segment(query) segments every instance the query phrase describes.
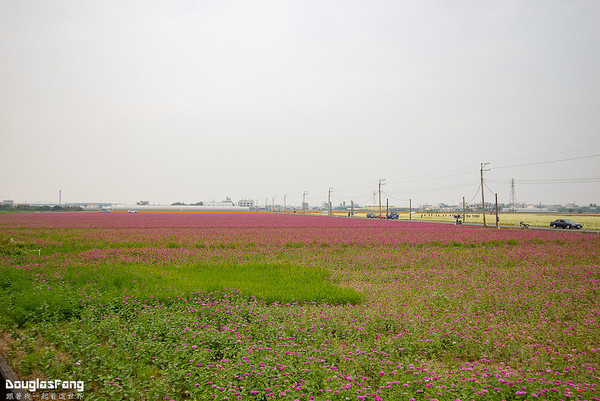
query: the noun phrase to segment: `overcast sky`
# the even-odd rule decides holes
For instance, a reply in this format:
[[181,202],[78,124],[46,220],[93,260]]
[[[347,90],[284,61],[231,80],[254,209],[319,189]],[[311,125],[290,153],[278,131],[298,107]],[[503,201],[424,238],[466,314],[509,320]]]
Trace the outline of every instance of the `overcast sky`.
[[63,202],[128,202],[146,200],[158,204],[244,198],[280,203],[300,205],[305,190],[312,205],[326,201],[330,186],[334,202],[370,202],[379,179],[386,179],[383,189],[391,204],[455,203],[477,197],[480,163],[487,162],[486,197],[497,191],[500,202],[509,202],[510,180],[514,177],[517,200],[533,203],[600,203],[600,1],[586,1],[226,1],[46,1],[0,0],[0,199],[57,202],[60,188]]

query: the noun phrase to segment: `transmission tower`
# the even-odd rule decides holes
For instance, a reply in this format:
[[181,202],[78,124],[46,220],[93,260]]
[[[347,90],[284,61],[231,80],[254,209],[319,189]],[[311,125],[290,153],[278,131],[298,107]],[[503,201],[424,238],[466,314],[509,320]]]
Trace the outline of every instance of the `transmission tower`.
[[516,197],[515,186],[514,177],[511,181],[511,190],[509,200],[511,211],[514,212],[516,211],[516,202],[517,204]]

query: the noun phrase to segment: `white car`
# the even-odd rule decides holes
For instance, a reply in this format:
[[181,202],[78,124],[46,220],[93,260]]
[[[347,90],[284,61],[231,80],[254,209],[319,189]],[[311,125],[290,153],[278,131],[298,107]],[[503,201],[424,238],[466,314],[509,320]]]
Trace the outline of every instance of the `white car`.
[[133,209],[129,210],[128,209],[128,213],[138,213],[138,211]]

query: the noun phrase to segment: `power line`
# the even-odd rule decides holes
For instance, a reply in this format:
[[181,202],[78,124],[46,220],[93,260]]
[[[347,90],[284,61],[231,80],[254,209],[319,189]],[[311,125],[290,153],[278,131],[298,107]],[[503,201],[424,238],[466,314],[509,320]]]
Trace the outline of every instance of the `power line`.
[[465,172],[457,174],[448,175],[430,178],[415,180],[395,181],[389,182],[389,184],[397,184],[412,183],[430,181],[448,178],[466,175],[475,173],[472,171],[467,171],[469,172]]
[[480,187],[481,189],[481,184],[479,184],[477,189],[474,195],[471,199],[471,200],[467,202],[468,204],[472,203],[475,198],[476,198],[479,193]]
[[408,194],[412,194],[423,193],[440,191],[468,187],[473,185],[473,182],[466,182],[449,186],[431,188],[419,190],[412,190],[394,191],[397,192]]
[[[600,182],[600,177],[594,177],[590,178],[562,179],[519,180],[519,184],[562,184],[591,183]],[[393,181],[387,181],[388,184],[400,184],[421,183],[431,181],[440,180],[473,174],[475,170],[463,171],[462,172],[425,178],[416,178],[424,175],[417,176],[413,179],[409,177],[404,179]],[[590,155],[543,161],[493,167],[492,170],[497,170],[538,165],[550,164],[555,163],[599,157],[600,153]],[[417,190],[416,189],[399,191],[400,193],[411,194],[427,193],[455,189],[472,186],[474,182],[468,182],[451,185]],[[335,189],[338,193],[342,193],[357,190],[372,188],[372,185],[366,185]],[[587,150],[600,148],[600,146],[594,146],[592,147],[570,150],[541,155],[532,157],[537,157],[555,155],[575,152],[581,150]],[[377,195],[366,197],[356,197],[352,194],[343,197],[356,199],[360,202],[363,199],[371,200]],[[489,180],[490,183],[505,183],[509,181],[495,180]],[[487,185],[480,183],[476,195],[483,185],[489,190],[494,193]],[[526,158],[503,159],[503,161],[516,160],[521,160]],[[405,199],[391,197],[394,199],[405,201]],[[327,194],[331,199],[331,189]],[[381,194],[381,181],[378,189]],[[461,171],[461,169],[457,169],[453,171]],[[333,198],[339,200],[335,195]],[[484,177],[480,177],[482,181]],[[489,163],[484,164],[489,166]]]
[[[447,175],[437,176],[426,178],[416,178],[419,177],[423,177],[423,175],[419,175],[406,178],[394,181],[390,181],[386,180],[386,184],[400,184],[415,183],[431,181],[454,177],[467,175],[474,174],[474,170],[457,169],[448,171],[463,171],[456,174],[451,174]],[[343,192],[356,190],[367,189],[371,189],[373,185],[365,185],[361,186],[346,187],[336,188],[336,192]]]
[[[404,194],[413,194],[433,192],[455,189],[468,187],[473,186],[473,182],[464,182],[459,184],[447,186],[440,187],[430,188],[419,190],[410,190],[394,191]],[[359,197],[357,196],[353,198],[360,202],[364,199],[368,200],[374,200],[377,196],[378,191],[376,191],[374,195]],[[382,190],[381,192],[386,195],[395,200],[407,201],[410,199],[404,198],[398,198]],[[332,194],[331,197],[337,200],[342,201],[344,200],[334,196]]]
[[[457,177],[474,174],[475,170],[455,169],[449,171],[460,171],[457,173],[431,177],[427,177],[427,174],[421,175],[410,176],[402,179],[387,181],[387,184],[398,184],[419,183]],[[545,161],[493,167],[493,170],[507,169],[512,168],[548,164],[598,157],[600,154],[589,155]],[[531,159],[548,156],[571,153],[583,150],[587,150],[600,148],[600,146],[589,147],[569,150],[545,154],[500,160],[493,163],[515,160]],[[336,188],[336,192],[345,192],[372,188],[372,185],[357,186]],[[448,187],[417,191],[403,191],[412,193],[425,192],[429,192],[446,189],[451,189],[457,187]]]
[[592,149],[596,149],[600,148],[600,146],[590,146],[592,147],[581,148],[550,153],[546,154],[536,155],[530,155],[522,157],[508,159],[498,160],[492,161],[492,163],[500,163],[508,161],[528,159],[535,158],[543,157],[576,152],[586,150],[584,151],[588,151]]
[[[572,184],[587,183],[600,182],[600,177],[594,177],[590,178],[581,178],[559,179],[526,179],[517,181],[520,184]],[[500,184],[512,182],[509,180],[488,180],[488,182]]]
[[364,196],[366,195],[361,195],[353,194],[348,196],[344,196],[344,199],[337,197],[332,194],[331,197],[333,199],[340,200],[338,201],[343,201],[348,199],[352,199],[357,201],[360,202],[364,199],[369,200],[373,199],[374,196],[372,194],[370,195]]
[[570,158],[554,160],[541,162],[529,163],[507,166],[494,167],[494,170],[511,168],[518,167],[530,166],[535,165],[548,164],[561,162],[575,160],[590,158],[596,157],[600,156],[600,154],[593,154],[595,155],[590,155]]
[[491,194],[495,194],[495,193],[492,189],[488,187],[488,185],[484,182],[485,187],[489,190]]
[[384,191],[381,192],[384,194],[388,197],[395,200],[401,201],[405,202],[403,201],[408,201],[411,199],[405,199],[397,198],[389,194]]

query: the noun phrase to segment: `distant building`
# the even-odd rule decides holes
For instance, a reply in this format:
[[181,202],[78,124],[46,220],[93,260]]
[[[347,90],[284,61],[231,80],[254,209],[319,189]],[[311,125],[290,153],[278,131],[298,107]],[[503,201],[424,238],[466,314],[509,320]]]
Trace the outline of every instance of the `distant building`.
[[11,207],[13,207],[14,203],[14,201],[12,200],[3,200],[0,204],[3,205],[7,205]]
[[253,208],[254,206],[254,200],[250,199],[243,199],[238,201],[238,206],[243,207]]
[[235,206],[234,202],[228,197],[226,197],[226,200],[218,202],[213,200],[214,201],[203,202],[204,206]]
[[134,209],[130,206],[124,205],[114,205],[109,209],[102,208],[101,210],[125,213],[134,210],[140,213],[149,212],[249,212],[249,208],[240,207],[232,205],[220,206],[211,206],[205,205],[201,206],[197,205],[136,205]]
[[524,207],[510,207],[502,208],[501,211],[504,212],[525,213],[548,213],[552,211],[550,209],[546,207],[542,207],[534,205],[528,205]]

